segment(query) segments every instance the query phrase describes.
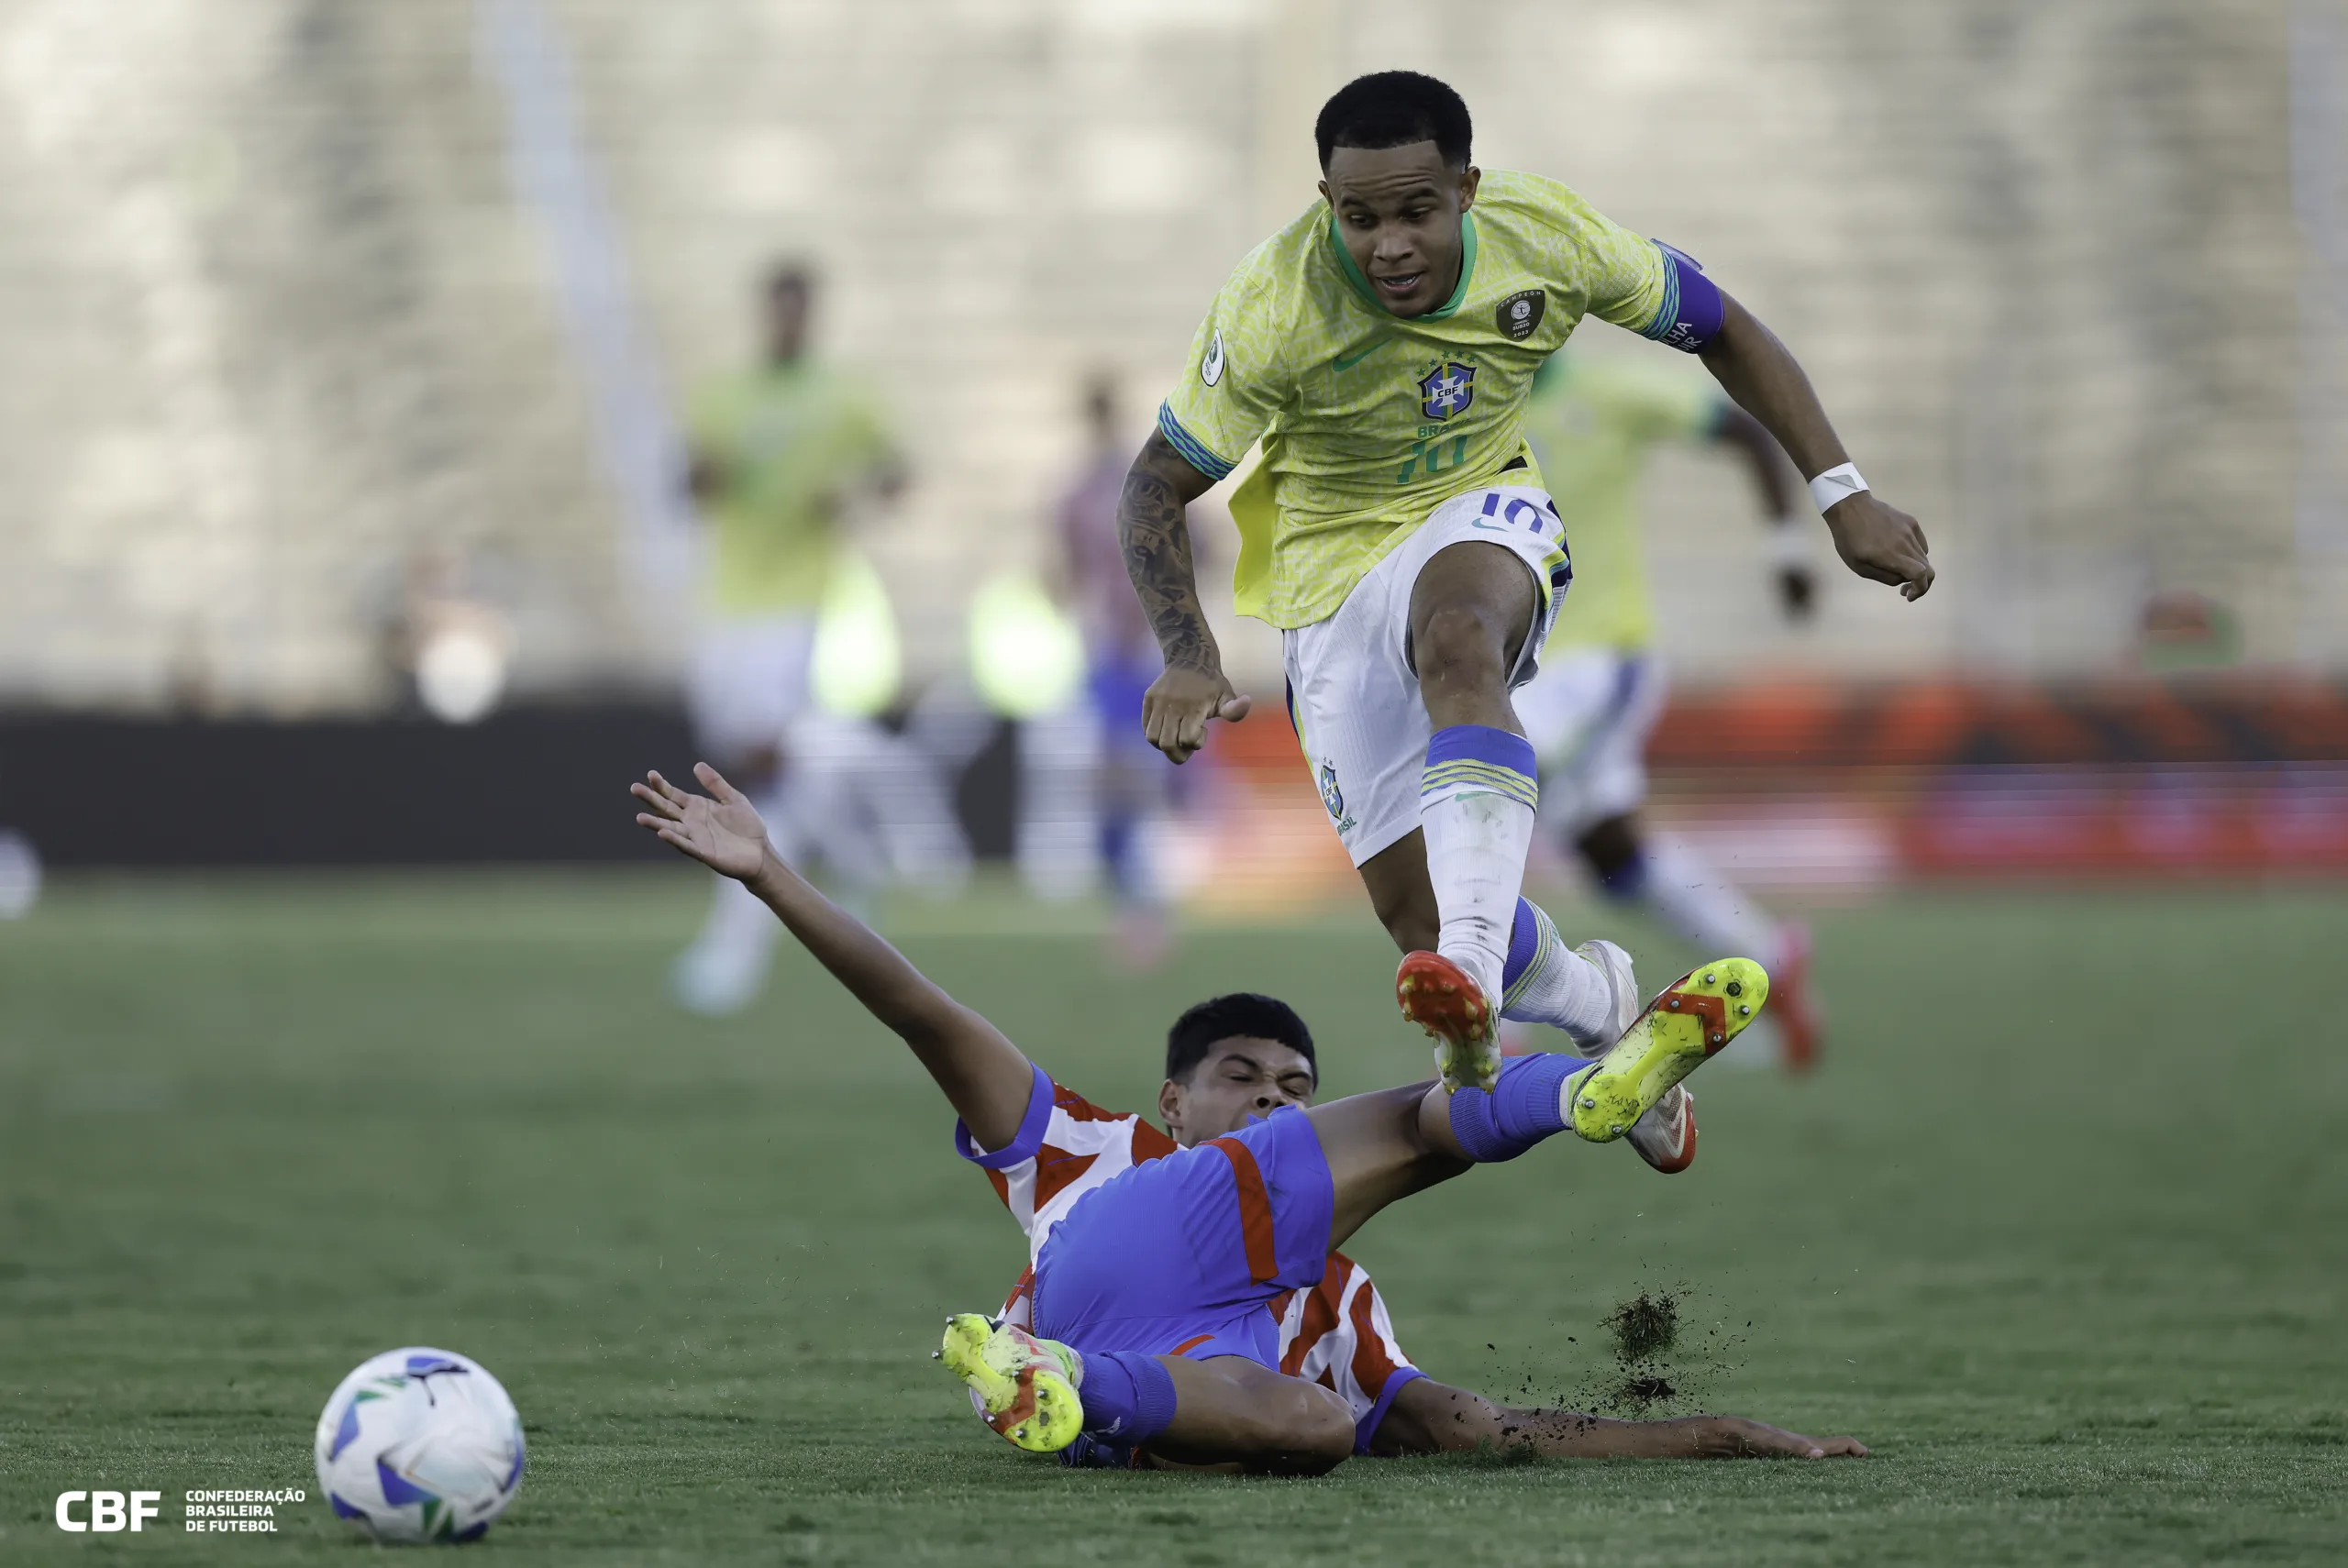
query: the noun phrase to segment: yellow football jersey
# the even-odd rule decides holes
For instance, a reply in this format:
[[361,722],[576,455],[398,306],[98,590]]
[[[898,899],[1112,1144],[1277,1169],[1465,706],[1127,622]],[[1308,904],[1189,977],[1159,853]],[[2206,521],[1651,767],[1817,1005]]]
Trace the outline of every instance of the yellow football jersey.
[[1195,336],[1187,373],[1161,406],[1159,426],[1168,440],[1209,478],[1224,478],[1260,437],[1263,461],[1232,500],[1242,539],[1235,582],[1237,609],[1283,628],[1305,625],[1332,614],[1368,570],[1446,498],[1493,481],[1504,465],[1524,455],[1523,412],[1534,374],[1587,314],[1661,340],[1674,334],[1680,278],[1658,245],[1609,221],[1561,183],[1526,174],[1490,171],[1462,223],[1464,249],[1460,282],[1446,304],[1421,318],[1396,317],[1376,298],[1337,236],[1334,213],[1321,201],[1240,262]]
[[823,596],[836,557],[834,508],[844,492],[871,479],[891,450],[882,423],[869,400],[827,368],[804,359],[783,365],[761,365],[710,384],[693,400],[687,419],[691,445],[718,468],[718,488],[703,503],[711,528],[708,591],[713,610],[728,616],[814,611]]
[[1660,441],[1701,439],[1716,430],[1728,401],[1717,386],[1700,374],[1567,352],[1551,360],[1535,381],[1526,415],[1525,433],[1564,525],[1575,574],[1546,646],[1553,651],[1587,646],[1638,651],[1652,640],[1654,617],[1640,538],[1640,487],[1651,448]]

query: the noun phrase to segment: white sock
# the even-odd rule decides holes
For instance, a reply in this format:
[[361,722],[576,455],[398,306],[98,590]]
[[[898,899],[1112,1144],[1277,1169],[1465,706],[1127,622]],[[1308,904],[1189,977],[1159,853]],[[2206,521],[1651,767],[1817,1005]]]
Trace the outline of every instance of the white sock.
[[1502,996],[1510,940],[1534,825],[1538,797],[1536,765],[1524,737],[1486,725],[1454,725],[1437,732],[1431,742],[1423,782],[1422,814],[1427,865],[1441,922],[1438,952],[1468,971],[1494,1004]]
[[1713,957],[1745,956],[1767,965],[1778,962],[1781,942],[1775,923],[1763,915],[1742,890],[1710,867],[1683,842],[1657,834],[1645,846],[1644,884],[1637,894],[1664,923]]
[[1520,972],[1508,978],[1501,1012],[1508,1020],[1550,1024],[1565,1032],[1582,1046],[1595,1049],[1612,1044],[1613,997],[1608,978],[1595,965],[1566,945],[1547,913],[1520,897],[1512,933],[1510,969],[1517,969],[1519,955],[1527,955]]
[[703,954],[720,955],[720,961],[732,965],[750,966],[762,972],[781,929],[773,912],[741,882],[728,877],[715,876],[712,906],[693,948]]

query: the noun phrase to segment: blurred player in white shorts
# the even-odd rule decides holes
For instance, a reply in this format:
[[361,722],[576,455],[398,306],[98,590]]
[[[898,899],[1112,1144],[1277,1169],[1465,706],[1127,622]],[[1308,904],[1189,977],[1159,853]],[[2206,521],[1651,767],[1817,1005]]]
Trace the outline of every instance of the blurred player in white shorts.
[[[887,743],[858,721],[828,719],[815,709],[811,683],[819,612],[841,557],[842,506],[861,490],[891,497],[903,486],[903,469],[874,405],[850,377],[805,351],[814,282],[805,270],[786,263],[770,272],[763,284],[760,359],[701,389],[688,413],[691,490],[707,526],[707,582],[685,693],[696,740],[759,802],[784,854],[818,854],[854,883],[877,880],[870,841],[828,822],[829,781],[856,771],[863,751]],[[671,976],[678,1000],[694,1011],[727,1012],[748,1004],[761,986],[774,940],[771,917],[735,882],[717,878],[709,920]]]
[[1770,1009],[1789,1068],[1808,1067],[1820,1045],[1819,1018],[1807,982],[1809,935],[1799,922],[1776,921],[1679,840],[1645,832],[1637,815],[1646,795],[1645,745],[1665,704],[1667,677],[1652,642],[1656,619],[1640,547],[1641,480],[1651,448],[1667,441],[1717,444],[1744,456],[1767,517],[1779,532],[1778,585],[1789,616],[1806,617],[1815,596],[1786,461],[1767,431],[1710,382],[1659,369],[1567,352],[1552,357],[1535,381],[1525,432],[1567,528],[1576,580],[1563,601],[1536,678],[1514,693],[1515,711],[1541,764],[1540,818],[1545,829],[1579,856],[1610,898],[1639,903],[1702,951],[1746,953],[1762,959],[1772,977]]

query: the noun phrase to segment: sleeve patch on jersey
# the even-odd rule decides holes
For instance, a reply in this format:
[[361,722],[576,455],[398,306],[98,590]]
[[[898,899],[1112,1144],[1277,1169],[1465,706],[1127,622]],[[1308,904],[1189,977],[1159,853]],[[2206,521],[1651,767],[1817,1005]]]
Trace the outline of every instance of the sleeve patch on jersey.
[[1721,292],[1694,259],[1660,240],[1653,241],[1665,261],[1663,301],[1653,320],[1643,331],[1644,336],[1686,352],[1698,352],[1718,336],[1725,315]]
[[1237,466],[1236,461],[1223,458],[1187,431],[1168,404],[1161,404],[1158,421],[1160,433],[1190,464],[1211,480],[1219,481],[1229,475]]
[[1013,1143],[1002,1150],[990,1153],[978,1147],[964,1122],[958,1119],[955,1132],[957,1153],[982,1168],[995,1172],[1036,1157],[1049,1125],[1057,1087],[1040,1066],[1035,1066],[1028,1106]]

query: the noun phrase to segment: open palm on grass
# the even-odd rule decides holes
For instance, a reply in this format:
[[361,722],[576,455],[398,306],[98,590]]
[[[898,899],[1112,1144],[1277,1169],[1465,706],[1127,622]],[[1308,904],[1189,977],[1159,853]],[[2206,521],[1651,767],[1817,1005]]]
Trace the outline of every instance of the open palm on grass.
[[632,784],[630,792],[648,809],[638,812],[636,821],[664,842],[728,877],[748,880],[762,867],[767,848],[767,834],[761,817],[745,796],[705,762],[694,766],[695,776],[711,795],[697,795],[672,785],[657,771],[648,772],[647,781]]

